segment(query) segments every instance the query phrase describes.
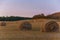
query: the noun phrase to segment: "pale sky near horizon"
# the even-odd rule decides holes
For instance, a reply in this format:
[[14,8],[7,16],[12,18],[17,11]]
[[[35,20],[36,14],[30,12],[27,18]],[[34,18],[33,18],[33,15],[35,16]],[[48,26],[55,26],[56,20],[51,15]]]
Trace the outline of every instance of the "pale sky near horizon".
[[44,13],[46,15],[51,14],[55,12],[60,12],[60,0],[0,0],[0,16],[18,16],[29,17],[33,17],[31,16],[39,14]]

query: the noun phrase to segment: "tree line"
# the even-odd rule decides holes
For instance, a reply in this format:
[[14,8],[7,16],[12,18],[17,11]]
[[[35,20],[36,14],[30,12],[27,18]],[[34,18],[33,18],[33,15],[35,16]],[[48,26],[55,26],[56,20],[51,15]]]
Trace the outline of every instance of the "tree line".
[[35,15],[34,14],[33,19],[38,19],[42,18],[47,19],[60,19],[60,17],[56,16],[50,15],[45,16],[44,14],[37,14],[39,15]]
[[6,17],[2,16],[4,17],[0,17],[0,21],[13,21],[24,20],[28,20],[29,19],[30,20],[32,18],[24,17],[14,16]]
[[0,21],[13,21],[24,20],[36,19],[43,19],[41,18],[48,19],[59,19],[59,17],[55,17],[51,15],[46,16],[43,14],[37,14],[39,15],[35,15],[31,18],[27,17],[25,17],[13,16],[7,17],[9,16],[6,17],[2,16],[4,17],[0,17]]

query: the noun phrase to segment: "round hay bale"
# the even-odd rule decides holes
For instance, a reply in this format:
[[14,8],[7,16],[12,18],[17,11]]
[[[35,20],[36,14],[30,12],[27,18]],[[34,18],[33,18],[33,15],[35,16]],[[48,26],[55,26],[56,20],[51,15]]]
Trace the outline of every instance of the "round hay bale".
[[32,25],[28,22],[24,22],[23,24],[22,22],[20,29],[23,30],[32,30]]
[[45,31],[48,32],[58,32],[59,30],[59,26],[55,21],[52,21],[48,22],[45,26]]
[[1,26],[6,26],[6,22],[2,21],[4,22],[1,22]]

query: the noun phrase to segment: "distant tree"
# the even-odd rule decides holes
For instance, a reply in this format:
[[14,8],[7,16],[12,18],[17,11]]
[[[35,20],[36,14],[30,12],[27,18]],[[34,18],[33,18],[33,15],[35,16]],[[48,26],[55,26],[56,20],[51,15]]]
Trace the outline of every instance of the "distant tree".
[[45,16],[42,12],[42,14],[34,15],[33,18],[45,18]]
[[42,12],[41,16],[45,16]]

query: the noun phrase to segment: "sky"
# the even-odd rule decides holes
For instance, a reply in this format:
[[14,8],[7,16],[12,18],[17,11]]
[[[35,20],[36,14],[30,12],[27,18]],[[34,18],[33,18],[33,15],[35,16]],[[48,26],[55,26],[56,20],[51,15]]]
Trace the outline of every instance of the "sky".
[[18,16],[27,17],[31,17],[38,14],[45,13],[43,14],[47,15],[51,14],[55,12],[60,12],[60,0],[0,0],[0,16]]

